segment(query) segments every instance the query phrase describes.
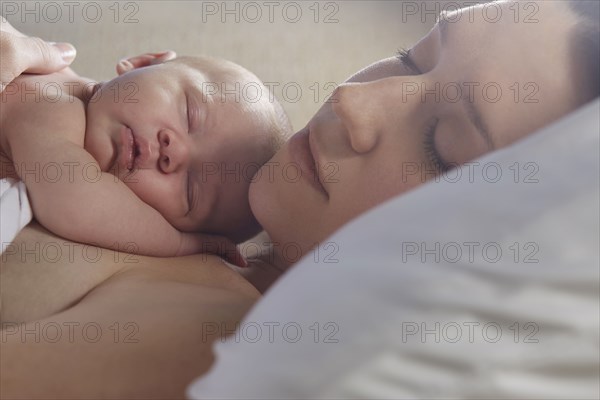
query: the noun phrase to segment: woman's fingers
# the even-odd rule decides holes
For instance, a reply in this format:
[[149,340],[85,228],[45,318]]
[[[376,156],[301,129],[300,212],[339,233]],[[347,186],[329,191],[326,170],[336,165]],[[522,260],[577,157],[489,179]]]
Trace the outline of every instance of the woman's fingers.
[[[74,46],[68,43],[54,43],[48,42],[36,37],[29,37],[17,30],[4,18],[0,15],[0,30],[2,37],[2,55],[4,59],[6,53],[19,64],[11,68],[20,69],[19,74],[23,72],[34,73],[49,73],[57,71],[69,65],[75,58],[76,54],[76,50]],[[6,60],[3,64],[7,64]]]
[[23,72],[32,73],[50,73],[58,71],[68,66],[74,59],[76,55],[76,51],[74,47],[67,43],[49,43],[39,38],[20,36],[5,30],[6,26],[3,23],[3,30],[0,30],[0,49],[2,61],[0,64],[0,81],[1,85],[0,90],[2,90],[17,77]]
[[68,43],[51,43],[47,42],[42,39],[34,37],[25,37],[19,39],[23,42],[22,47],[23,57],[27,60],[23,72],[32,73],[43,74],[55,72],[64,68],[72,63],[76,56],[76,50],[74,46]]

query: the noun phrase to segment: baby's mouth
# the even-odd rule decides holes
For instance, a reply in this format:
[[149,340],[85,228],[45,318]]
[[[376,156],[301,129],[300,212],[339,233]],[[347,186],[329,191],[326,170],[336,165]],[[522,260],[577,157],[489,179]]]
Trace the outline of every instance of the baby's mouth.
[[121,153],[119,159],[119,167],[130,171],[134,169],[136,157],[140,154],[139,149],[136,143],[135,138],[131,129],[127,126],[123,126],[120,133],[121,145]]

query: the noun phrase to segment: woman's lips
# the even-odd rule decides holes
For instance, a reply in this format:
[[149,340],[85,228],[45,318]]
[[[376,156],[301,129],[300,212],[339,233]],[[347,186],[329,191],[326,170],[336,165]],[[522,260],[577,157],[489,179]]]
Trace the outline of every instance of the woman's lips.
[[[290,140],[290,145],[289,149],[293,162],[300,167],[301,178],[305,180],[318,191],[327,196],[328,194],[320,180],[317,162],[311,149],[310,136],[310,131],[307,127],[294,135]],[[282,166],[283,168],[282,172],[287,170],[286,166]]]

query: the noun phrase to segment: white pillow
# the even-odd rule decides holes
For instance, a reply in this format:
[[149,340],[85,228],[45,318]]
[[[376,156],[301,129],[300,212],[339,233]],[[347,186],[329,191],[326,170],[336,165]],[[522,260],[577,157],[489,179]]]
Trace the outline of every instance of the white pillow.
[[26,186],[22,181],[12,178],[1,178],[0,183],[0,254],[10,247],[11,243],[21,230],[32,220],[33,216],[32,210],[28,199]]
[[[210,372],[187,389],[193,399],[379,398],[599,398],[599,201],[599,100],[594,102],[513,146],[479,159],[471,181],[464,166],[462,179],[452,183],[452,175],[388,202],[347,225],[279,280],[242,322],[237,333],[216,346],[216,362]],[[503,173],[494,183],[495,169]]]

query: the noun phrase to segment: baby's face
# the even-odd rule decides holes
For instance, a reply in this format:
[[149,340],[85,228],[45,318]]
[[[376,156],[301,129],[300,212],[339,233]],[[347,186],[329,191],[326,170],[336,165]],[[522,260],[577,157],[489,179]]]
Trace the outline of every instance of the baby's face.
[[[217,76],[219,68],[210,68],[210,76],[184,63],[176,61],[134,70],[102,85],[88,104],[85,149],[93,155],[103,172],[110,172],[122,180],[140,199],[160,212],[173,226],[182,231],[199,231],[222,234],[239,233],[238,238],[245,237],[257,231],[259,227],[251,212],[248,201],[248,190],[251,177],[271,156],[273,152],[269,135],[265,131],[264,113],[248,112],[248,105],[242,98],[214,96],[206,94],[223,81]],[[229,82],[227,88],[235,88],[235,82]]]

